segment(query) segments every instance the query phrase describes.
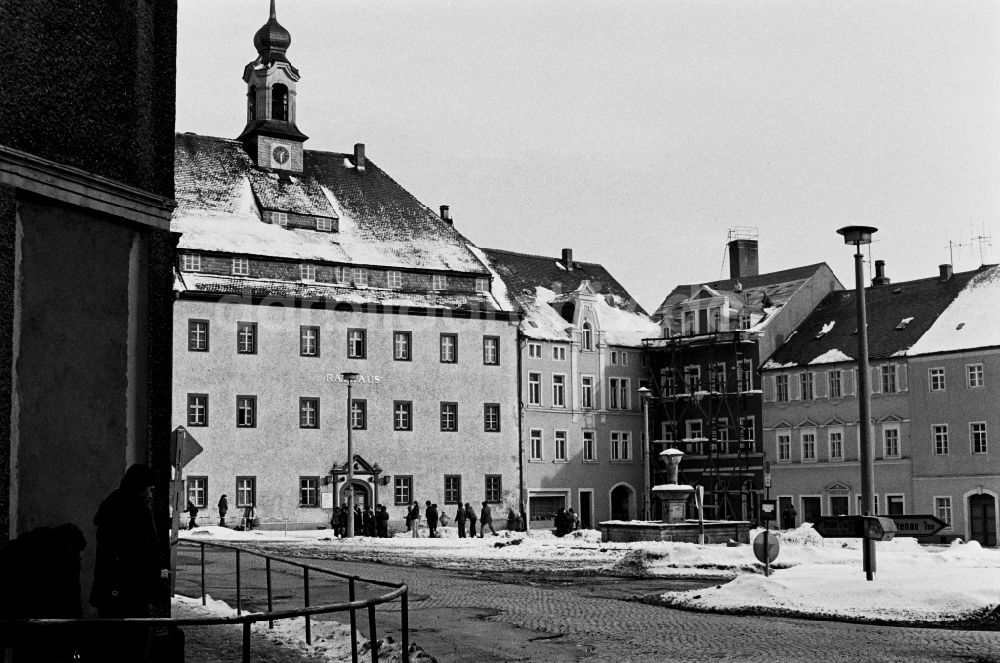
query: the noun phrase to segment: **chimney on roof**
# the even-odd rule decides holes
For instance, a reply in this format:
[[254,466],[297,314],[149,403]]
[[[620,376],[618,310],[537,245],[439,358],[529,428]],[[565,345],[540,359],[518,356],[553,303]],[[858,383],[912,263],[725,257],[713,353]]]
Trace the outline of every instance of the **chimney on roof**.
[[562,248],[562,261],[563,265],[567,271],[573,271],[573,253],[571,248]]
[[450,225],[453,225],[453,221],[450,214],[450,209],[449,205],[440,205],[440,218]]
[[939,264],[940,280],[945,281],[949,280],[952,276],[953,272],[953,268],[951,264]]
[[729,231],[729,239],[728,244],[730,268],[730,278],[735,279],[748,276],[755,276],[759,274],[758,255],[758,234],[755,228],[738,227]]
[[885,262],[884,260],[875,260],[875,270],[876,274],[872,281],[872,287],[887,285],[891,283],[890,279],[886,277],[884,272]]
[[356,143],[354,146],[354,164],[358,171],[362,171],[366,168],[365,145],[362,143]]

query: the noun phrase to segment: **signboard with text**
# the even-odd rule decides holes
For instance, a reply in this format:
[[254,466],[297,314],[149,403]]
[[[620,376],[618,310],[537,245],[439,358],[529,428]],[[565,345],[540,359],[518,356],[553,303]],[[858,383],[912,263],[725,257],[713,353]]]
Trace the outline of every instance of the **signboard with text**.
[[896,524],[896,536],[918,537],[916,538],[932,536],[948,526],[948,523],[933,515],[902,514],[888,516]]

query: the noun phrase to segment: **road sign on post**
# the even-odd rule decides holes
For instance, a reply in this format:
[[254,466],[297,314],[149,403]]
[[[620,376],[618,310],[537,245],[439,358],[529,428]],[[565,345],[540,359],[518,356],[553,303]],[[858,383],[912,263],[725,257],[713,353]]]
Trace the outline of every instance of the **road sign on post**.
[[870,541],[886,541],[891,540],[896,532],[896,528],[893,520],[887,517],[869,516],[830,516],[817,518],[813,524],[814,530],[825,538],[860,538]]
[[932,515],[902,514],[888,516],[896,526],[895,536],[904,536],[920,538],[932,536],[948,526],[948,524],[936,516]]
[[756,558],[761,562],[765,564],[765,576],[769,576],[770,572],[770,565],[777,557],[780,547],[780,536],[775,532],[771,532],[767,530],[757,535],[753,543],[753,550]]

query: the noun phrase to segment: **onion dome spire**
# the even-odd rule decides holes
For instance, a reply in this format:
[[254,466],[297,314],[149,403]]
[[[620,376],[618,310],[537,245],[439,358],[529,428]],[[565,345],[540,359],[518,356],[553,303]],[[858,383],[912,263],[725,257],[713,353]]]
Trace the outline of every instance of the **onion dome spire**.
[[270,1],[270,19],[255,33],[253,41],[255,48],[265,61],[270,60],[286,60],[284,54],[291,43],[290,33],[278,23],[276,16],[275,0]]

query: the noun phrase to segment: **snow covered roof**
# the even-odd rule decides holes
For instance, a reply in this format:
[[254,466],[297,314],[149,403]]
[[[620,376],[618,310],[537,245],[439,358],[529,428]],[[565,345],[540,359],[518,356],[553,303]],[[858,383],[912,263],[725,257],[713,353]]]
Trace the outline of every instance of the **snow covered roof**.
[[[177,203],[171,228],[182,233],[179,249],[215,251],[351,264],[466,273],[487,276],[488,271],[467,246],[467,239],[367,159],[363,172],[355,168],[348,154],[305,150],[301,175],[281,176],[255,166],[239,141],[191,134],[177,134],[175,145],[175,196]],[[276,226],[261,221],[261,209],[339,218],[339,232],[326,233]]]
[[583,286],[589,292],[597,295],[592,304],[599,330],[609,344],[633,347],[641,347],[643,338],[659,336],[659,328],[624,288],[599,264],[573,261],[573,270],[566,270],[560,259],[493,249],[480,249],[487,264],[503,284],[504,292],[499,291],[494,278],[493,294],[499,302],[505,297],[513,308],[519,308],[522,314],[521,330],[527,337],[541,340],[568,341],[572,339],[572,323],[575,294]]
[[[946,281],[936,277],[866,288],[866,306],[868,323],[869,357],[873,359],[886,359],[907,354],[976,275],[978,270],[955,274]],[[855,360],[857,352],[856,294],[854,289],[830,292],[771,357],[763,368],[771,369]],[[906,325],[900,325],[901,319],[912,318]]]
[[908,356],[1000,346],[1000,266],[993,265],[975,274],[965,287],[940,315],[931,326],[907,352]]

